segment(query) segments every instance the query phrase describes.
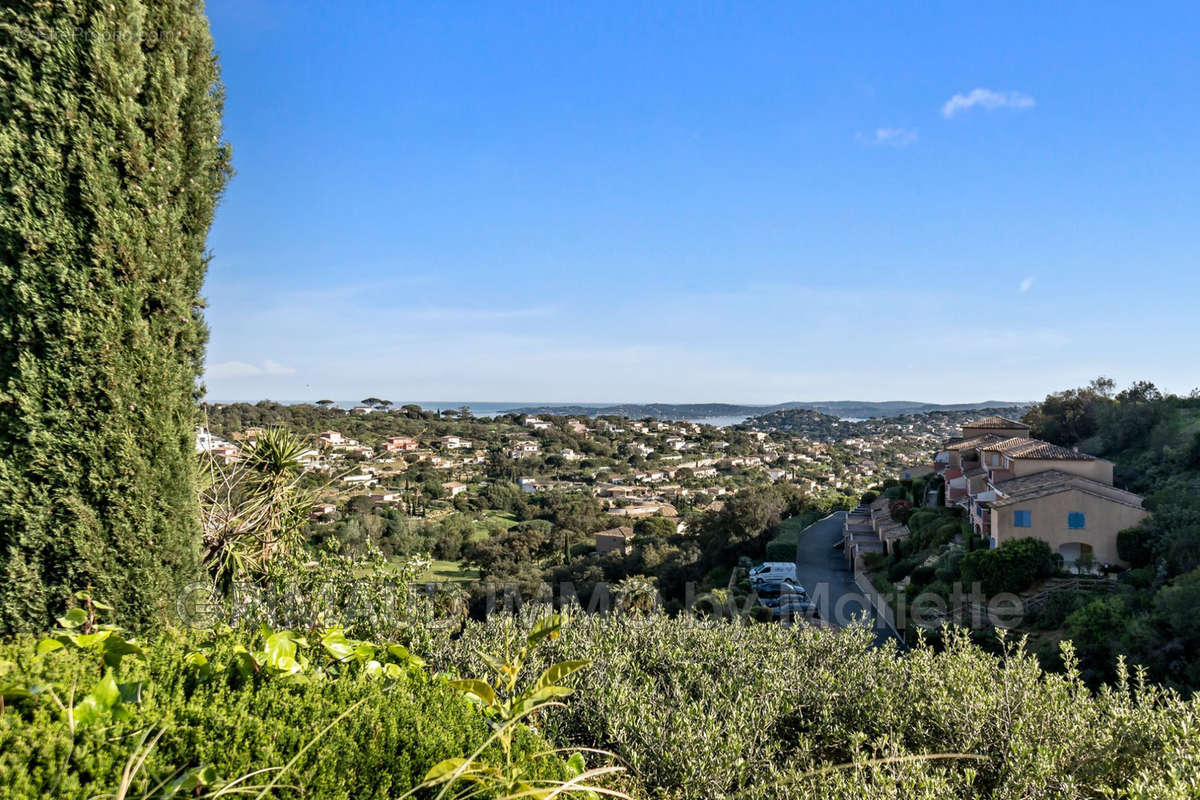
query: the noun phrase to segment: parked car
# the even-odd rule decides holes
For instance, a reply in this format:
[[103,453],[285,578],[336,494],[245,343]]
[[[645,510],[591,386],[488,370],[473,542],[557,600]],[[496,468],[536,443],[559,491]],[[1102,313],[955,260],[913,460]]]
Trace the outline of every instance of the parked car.
[[753,589],[758,598],[772,599],[790,595],[797,595],[807,598],[807,592],[803,586],[791,579],[785,578],[779,581],[764,581],[756,584]]
[[770,609],[774,618],[788,617],[820,618],[816,606],[811,600],[803,586],[787,578],[775,582],[757,584],[754,589],[758,605]]
[[751,584],[766,582],[778,582],[786,578],[795,581],[797,577],[796,562],[766,562],[761,565],[753,568],[749,572]]
[[820,615],[816,605],[805,595],[783,595],[774,607],[770,607],[774,617],[804,618],[819,619]]

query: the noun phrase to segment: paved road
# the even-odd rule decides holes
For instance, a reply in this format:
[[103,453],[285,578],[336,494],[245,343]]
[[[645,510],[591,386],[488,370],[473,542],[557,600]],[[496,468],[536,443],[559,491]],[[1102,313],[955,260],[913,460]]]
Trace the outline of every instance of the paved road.
[[843,551],[834,547],[841,541],[845,512],[838,512],[805,528],[798,538],[797,553],[797,568],[798,580],[807,590],[819,609],[821,618],[841,627],[849,624],[854,618],[866,616],[876,628],[878,641],[882,643],[895,636],[884,623],[876,621],[876,616],[870,603],[859,589],[845,563]]

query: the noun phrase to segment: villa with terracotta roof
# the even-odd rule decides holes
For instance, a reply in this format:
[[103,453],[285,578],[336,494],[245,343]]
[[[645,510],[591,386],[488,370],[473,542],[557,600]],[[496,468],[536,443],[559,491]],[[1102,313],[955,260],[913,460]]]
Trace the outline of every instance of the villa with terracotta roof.
[[596,552],[602,554],[617,552],[628,554],[632,552],[632,547],[631,543],[634,536],[633,528],[626,526],[614,528],[594,533]]
[[1068,562],[1121,563],[1115,543],[1118,531],[1138,525],[1148,514],[1140,496],[1113,487],[1113,462],[1072,449],[1031,438],[1028,426],[1000,417],[989,417],[963,426],[963,436],[946,441],[934,464],[946,483],[946,504],[964,507],[973,529],[994,547],[1011,539],[1034,537],[1046,542]]
[[999,416],[988,416],[962,426],[962,437],[969,438],[985,435],[998,435],[1006,438],[1019,437],[1028,438],[1030,434],[1030,426],[1022,422]]

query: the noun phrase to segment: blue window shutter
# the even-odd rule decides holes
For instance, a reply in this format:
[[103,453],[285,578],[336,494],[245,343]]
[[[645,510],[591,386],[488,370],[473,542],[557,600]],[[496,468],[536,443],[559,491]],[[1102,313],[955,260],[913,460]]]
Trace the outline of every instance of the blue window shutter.
[[1068,527],[1071,529],[1086,529],[1086,515],[1082,512],[1070,512],[1068,515]]
[[1031,527],[1031,511],[1025,510],[1014,510],[1014,527],[1023,528],[1027,528]]

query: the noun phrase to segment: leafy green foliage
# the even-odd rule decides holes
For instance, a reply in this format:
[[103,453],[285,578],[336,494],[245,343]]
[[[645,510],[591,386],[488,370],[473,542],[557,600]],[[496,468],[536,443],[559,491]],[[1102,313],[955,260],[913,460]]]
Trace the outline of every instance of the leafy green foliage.
[[[537,647],[558,638],[566,621],[565,616],[553,614],[536,621],[520,643],[509,618],[501,654],[480,653],[479,657],[493,673],[493,679],[463,679],[451,681],[449,685],[460,690],[481,708],[491,721],[503,754],[502,761],[489,761],[474,755],[448,759],[434,766],[426,776],[424,786],[442,788],[441,795],[463,783],[471,785],[470,795],[543,798],[577,795],[596,798],[595,788],[585,781],[620,770],[613,768],[586,769],[582,753],[575,753],[567,763],[567,780],[540,780],[529,772],[531,764],[514,759],[512,738],[521,721],[551,706],[557,706],[574,691],[561,683],[565,679],[587,667],[588,661],[567,660],[547,665],[534,681],[523,689],[517,689],[518,680]],[[626,796],[619,793],[603,791],[616,796]]]
[[1185,620],[1176,613],[1178,598],[1190,596],[1187,576],[1200,567],[1200,462],[1196,461],[1197,435],[1200,430],[1200,396],[1180,397],[1161,393],[1153,384],[1138,381],[1114,396],[1111,383],[1099,380],[1090,387],[1046,398],[1025,421],[1036,419],[1034,434],[1063,445],[1085,434],[1084,449],[1115,461],[1116,484],[1146,495],[1146,507],[1154,513],[1137,528],[1118,533],[1118,555],[1135,568],[1121,576],[1122,585],[1138,590],[1118,597],[1096,600],[1068,615],[1065,630],[1077,643],[1082,672],[1093,681],[1114,679],[1113,653],[1125,653],[1131,662],[1146,667],[1153,678],[1187,690],[1200,689],[1200,648],[1190,634]]
[[1028,537],[1006,541],[993,550],[976,550],[968,553],[962,558],[960,565],[963,581],[967,584],[980,583],[984,594],[990,596],[1005,592],[1019,593],[1029,588],[1037,579],[1048,577],[1054,573],[1056,566],[1052,551],[1048,544],[1036,538]]
[[[32,640],[24,638],[0,647],[0,661],[13,665],[2,678],[29,688],[25,696],[9,700],[0,720],[0,797],[92,798],[126,787],[131,797],[252,789],[255,796],[274,780],[277,788],[263,796],[295,796],[297,785],[308,798],[392,798],[420,784],[431,767],[446,758],[480,749],[491,758],[488,728],[460,692],[429,676],[403,647],[351,640],[335,629],[308,636],[269,630],[252,639],[231,631],[182,638],[168,634],[146,644],[114,669],[99,662],[93,648],[59,648],[38,657]],[[533,756],[545,748],[523,725],[514,727],[510,746],[514,762],[528,764],[532,775],[541,777],[543,768],[559,775],[559,760]],[[128,763],[146,758],[131,781],[122,780]]]
[[64,607],[72,591],[89,586],[111,601],[123,622],[146,622],[196,569],[199,532],[194,480],[195,395],[206,339],[200,293],[207,262],[205,241],[218,197],[229,173],[229,148],[220,142],[222,94],[207,23],[196,2],[82,2],[68,3],[8,2],[0,11],[0,182],[6,188],[0,218],[0,631],[41,629]]
[[[551,740],[564,747],[598,745],[620,756],[648,798],[909,797],[1033,797],[1086,798],[1110,796],[1183,797],[1194,788],[1200,757],[1200,706],[1134,680],[1092,695],[1074,670],[1068,647],[1065,674],[1044,673],[1033,656],[1010,644],[999,657],[982,652],[962,631],[948,631],[942,651],[920,646],[902,655],[890,647],[877,649],[869,632],[834,633],[806,627],[765,626],[653,616],[636,618],[580,616],[522,668],[531,677],[565,657],[589,660],[592,666],[578,675],[577,693],[542,725]],[[455,663],[468,673],[483,668],[479,653],[493,651],[507,634],[504,621],[473,623],[433,661]],[[953,759],[930,758],[929,754],[953,754]]]
[[1154,555],[1151,538],[1148,531],[1142,528],[1134,528],[1119,531],[1117,537],[1117,548],[1119,557],[1135,568],[1147,566],[1153,559]]
[[235,580],[260,579],[272,558],[298,548],[314,501],[313,493],[300,487],[303,471],[300,459],[306,448],[293,434],[281,428],[269,428],[249,447],[247,458],[230,466],[211,456],[204,456],[201,501],[204,553],[203,561],[218,588],[227,593]]

